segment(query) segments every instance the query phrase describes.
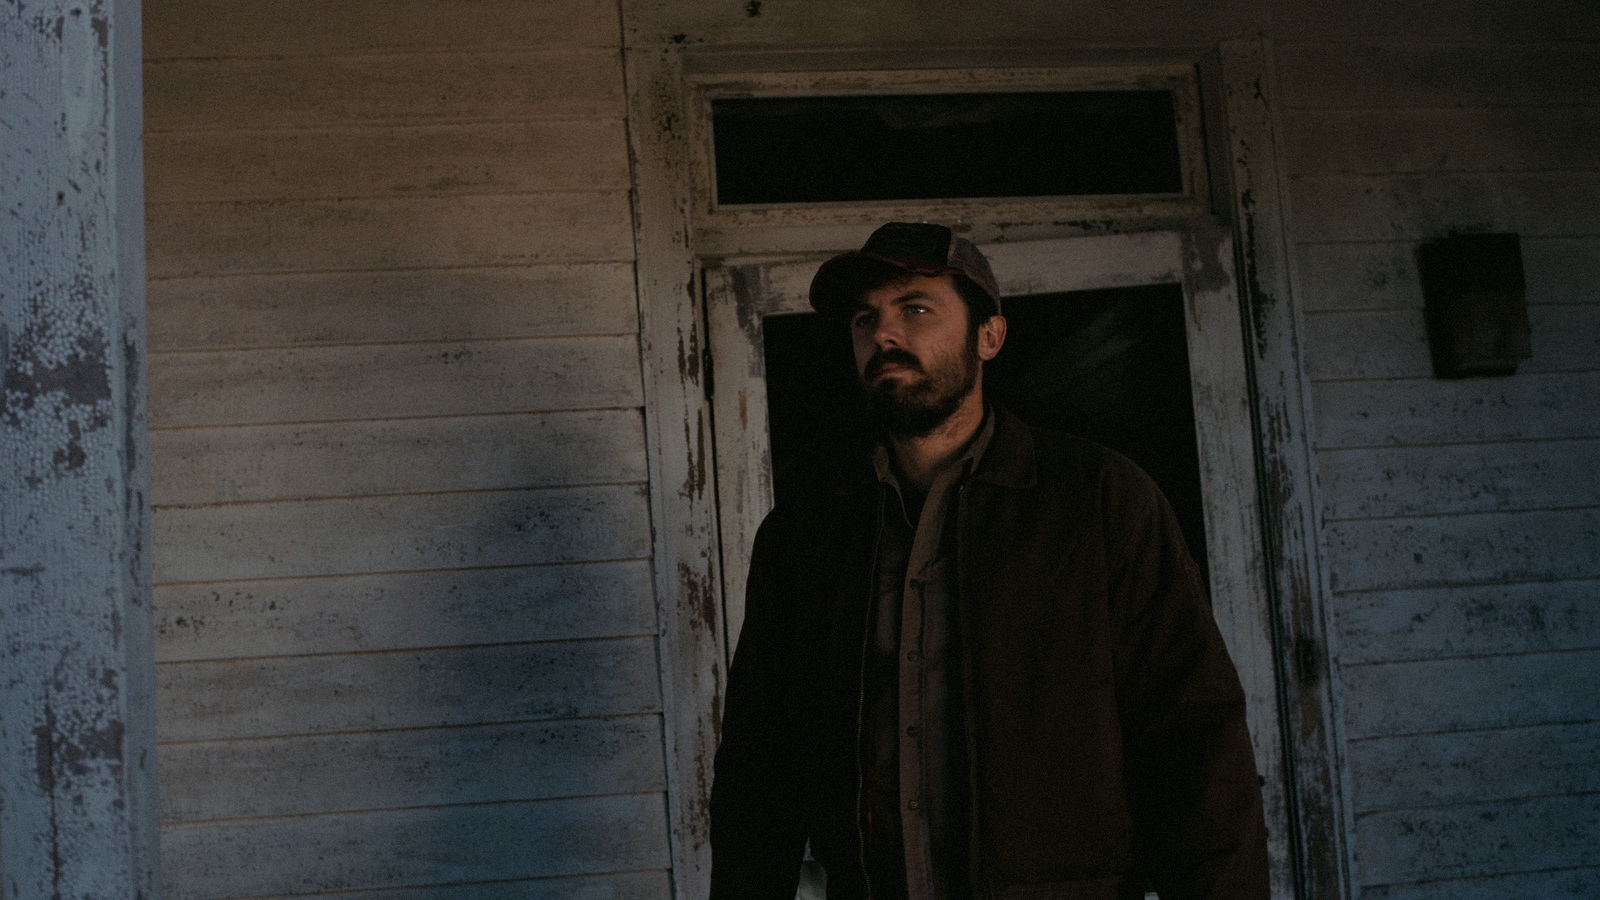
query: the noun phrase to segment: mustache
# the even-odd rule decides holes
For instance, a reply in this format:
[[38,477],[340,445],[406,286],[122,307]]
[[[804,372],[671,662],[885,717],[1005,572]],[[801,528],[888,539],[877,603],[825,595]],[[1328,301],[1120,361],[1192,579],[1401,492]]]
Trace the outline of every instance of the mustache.
[[864,377],[869,380],[879,374],[884,366],[891,364],[901,365],[917,372],[923,371],[919,359],[908,351],[898,348],[882,348],[875,352],[866,365],[863,373]]

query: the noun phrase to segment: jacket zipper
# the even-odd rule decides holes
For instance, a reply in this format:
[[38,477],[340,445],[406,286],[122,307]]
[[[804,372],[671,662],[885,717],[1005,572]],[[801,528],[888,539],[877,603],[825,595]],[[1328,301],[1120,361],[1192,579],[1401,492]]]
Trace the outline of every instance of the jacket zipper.
[[863,808],[865,788],[864,764],[862,759],[864,730],[865,674],[871,638],[873,606],[876,598],[881,535],[884,522],[887,490],[880,481],[878,485],[879,502],[872,547],[872,559],[863,628],[860,660],[858,674],[858,703],[855,754],[857,773],[857,785],[855,818],[858,837],[858,858],[867,900],[873,899],[871,879],[867,864],[865,827],[863,823]]

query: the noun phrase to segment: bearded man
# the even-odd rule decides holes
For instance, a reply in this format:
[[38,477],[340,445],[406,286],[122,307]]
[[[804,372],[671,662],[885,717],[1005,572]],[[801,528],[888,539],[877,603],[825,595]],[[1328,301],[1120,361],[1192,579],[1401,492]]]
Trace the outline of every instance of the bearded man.
[[889,223],[861,248],[822,265],[811,286],[811,304],[848,334],[866,402],[882,435],[869,458],[842,462],[768,515],[756,537],[746,598],[746,619],[730,674],[711,802],[713,900],[792,900],[806,846],[825,871],[828,898],[887,900],[1077,900],[1140,897],[1257,899],[1268,897],[1264,820],[1240,686],[1172,512],[1148,477],[1125,458],[1081,439],[1032,429],[984,399],[982,363],[998,355],[1007,334],[996,281],[983,254],[944,225]]

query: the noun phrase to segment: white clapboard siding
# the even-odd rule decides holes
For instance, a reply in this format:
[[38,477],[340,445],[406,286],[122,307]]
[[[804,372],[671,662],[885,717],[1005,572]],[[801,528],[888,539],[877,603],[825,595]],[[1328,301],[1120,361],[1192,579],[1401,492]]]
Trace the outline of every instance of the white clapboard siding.
[[1573,507],[1600,506],[1600,440],[1586,439],[1416,447],[1390,447],[1324,451],[1319,458],[1325,515],[1330,520]]
[[1515,232],[1532,238],[1600,235],[1600,171],[1570,173],[1495,173],[1298,176],[1290,180],[1299,240],[1310,241],[1426,240],[1457,231]]
[[267,425],[186,428],[152,431],[151,498],[156,506],[428,492],[467,491],[645,481],[643,424],[636,409],[605,410],[339,422],[309,425]]
[[1568,510],[1467,514],[1452,516],[1339,521],[1327,524],[1326,535],[1335,570],[1333,584],[1335,591],[1368,591],[1450,584],[1475,584],[1600,576],[1600,508]]
[[642,394],[635,337],[630,335],[454,343],[416,343],[250,350],[198,351],[153,355],[150,364],[151,390],[168,401],[151,409],[151,427],[158,428],[347,420],[375,418],[638,406]]
[[1600,826],[1600,794],[1527,798],[1518,801],[1372,813],[1359,819],[1356,852],[1364,882],[1379,884],[1441,878],[1496,874],[1510,869],[1529,870],[1600,866],[1600,844],[1593,839]]
[[497,802],[665,790],[660,757],[660,717],[651,714],[599,718],[227,741],[200,741],[163,745],[158,758],[161,770],[182,775],[169,780],[162,794],[162,819],[169,823],[352,811],[371,808],[374,796],[397,808]]
[[280,200],[456,194],[514,194],[540,191],[627,190],[625,126],[619,118],[593,119],[578,118],[451,125],[322,128],[302,130],[225,130],[157,132],[147,136],[146,199],[150,203],[232,200]]
[[386,729],[415,728],[659,712],[660,701],[653,638],[643,637],[338,655],[265,658],[163,664],[157,671],[157,711],[165,718],[164,741],[202,741]]
[[447,50],[463,47],[485,49],[548,46],[561,49],[614,47],[617,39],[617,5],[607,0],[454,0],[444,7],[435,0],[342,0],[334,5],[321,0],[282,0],[242,3],[237,0],[163,0],[145,4],[143,21],[144,49],[147,60],[181,57],[212,59],[225,57],[315,55],[385,51]]
[[[1297,252],[1305,309],[1310,312],[1363,309],[1400,309],[1421,308],[1424,302],[1416,261],[1417,243],[1408,241],[1376,241],[1353,243],[1300,244]],[[1600,268],[1600,237],[1558,238],[1524,236],[1521,245],[1529,306],[1600,303],[1600,282],[1593,277]]]
[[153,278],[250,273],[598,262],[625,259],[631,251],[631,222],[626,191],[365,199],[154,204],[147,206],[147,263]]
[[661,794],[644,794],[392,810],[167,826],[163,844],[164,899],[175,900],[289,894],[389,886],[420,886],[664,868],[668,863]]
[[1333,173],[1380,174],[1415,172],[1594,171],[1600,163],[1600,106],[1554,107],[1293,110],[1286,114],[1285,162],[1291,175],[1321,175]]
[[1361,894],[1362,900],[1459,900],[1467,896],[1498,898],[1539,898],[1543,900],[1589,900],[1600,895],[1600,865],[1470,878],[1432,879],[1415,883],[1366,887]]
[[1368,739],[1351,742],[1349,754],[1353,804],[1357,814],[1385,808],[1407,808],[1490,801],[1551,794],[1600,794],[1600,721],[1469,732]]
[[1584,578],[1575,580],[1419,588],[1407,590],[1365,591],[1338,596],[1334,609],[1342,663],[1349,664],[1461,656],[1600,648],[1600,579]]
[[1600,94],[1600,44],[1560,43],[1541,45],[1507,44],[1497,34],[1476,45],[1441,45],[1421,41],[1408,45],[1385,41],[1362,44],[1315,41],[1286,43],[1276,49],[1279,89],[1286,108],[1411,108],[1592,105]]
[[1281,41],[1319,40],[1325,42],[1364,39],[1392,46],[1407,39],[1430,43],[1478,44],[1538,40],[1572,40],[1575,34],[1600,34],[1600,10],[1586,0],[1546,0],[1539,15],[1527,15],[1524,0],[1480,0],[1452,5],[1450,15],[1440,15],[1437,7],[1422,3],[1397,4],[1389,0],[1343,0],[1337,3],[1288,2],[1273,5],[1273,34]]
[[[1433,373],[1424,313],[1421,308],[1401,310],[1369,310],[1316,313],[1306,315],[1307,365],[1310,376],[1318,380],[1427,377]],[[1522,374],[1600,369],[1600,303],[1581,305],[1529,306],[1532,357],[1520,362],[1516,370]]]
[[647,635],[654,632],[654,608],[650,594],[649,568],[646,560],[302,578],[159,585],[155,591],[155,654],[159,662],[410,649],[429,647]]
[[[563,876],[456,884],[430,885],[425,887],[343,891],[338,894],[339,900],[669,900],[673,897],[669,870],[653,870],[582,876]],[[288,900],[289,896],[304,897],[300,895],[276,895],[258,900]]]
[[201,129],[266,129],[373,124],[516,121],[539,117],[617,118],[623,111],[623,88],[615,50],[569,51],[512,50],[269,58],[155,60],[145,66],[146,128],[152,132]]
[[1590,438],[1600,436],[1600,372],[1586,372],[1519,375],[1511,378],[1452,380],[1423,378],[1377,382],[1326,382],[1313,384],[1313,404],[1318,412],[1316,442],[1319,449],[1417,444],[1474,443],[1536,439]]
[[459,340],[634,333],[638,324],[631,263],[610,262],[517,267],[246,275],[165,279],[151,282],[147,295],[151,352],[340,343]]

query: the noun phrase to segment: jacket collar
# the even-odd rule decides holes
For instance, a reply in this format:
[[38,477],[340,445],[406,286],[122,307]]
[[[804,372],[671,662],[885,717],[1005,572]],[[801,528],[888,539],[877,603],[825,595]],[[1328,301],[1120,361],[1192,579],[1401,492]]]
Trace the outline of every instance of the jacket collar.
[[1028,426],[1008,410],[996,405],[990,407],[994,420],[994,433],[973,474],[974,479],[1006,487],[1031,487],[1037,483],[1037,471],[1034,444]]

